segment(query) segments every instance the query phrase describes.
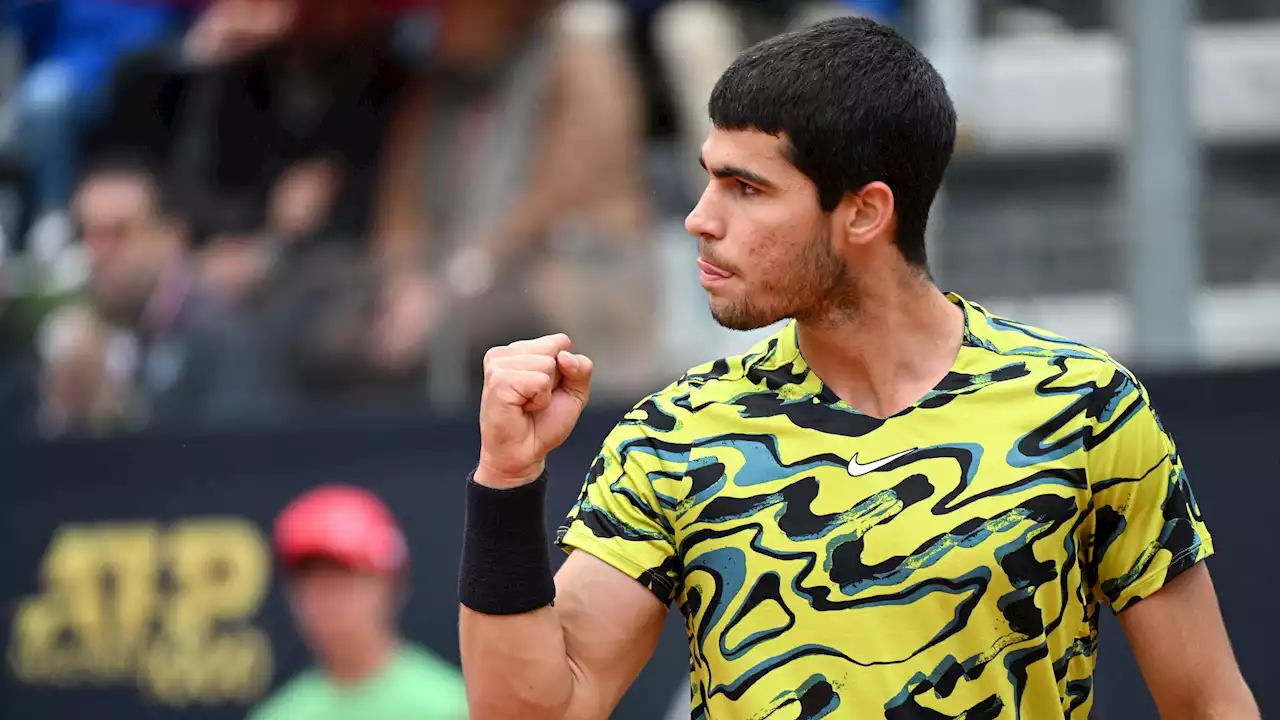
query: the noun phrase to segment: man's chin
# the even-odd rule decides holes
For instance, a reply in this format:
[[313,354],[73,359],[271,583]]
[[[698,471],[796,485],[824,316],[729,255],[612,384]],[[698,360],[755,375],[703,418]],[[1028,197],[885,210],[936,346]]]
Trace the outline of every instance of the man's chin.
[[762,313],[752,312],[750,308],[734,307],[720,307],[713,301],[710,308],[713,319],[723,328],[736,331],[752,331],[771,326],[782,318],[769,318]]

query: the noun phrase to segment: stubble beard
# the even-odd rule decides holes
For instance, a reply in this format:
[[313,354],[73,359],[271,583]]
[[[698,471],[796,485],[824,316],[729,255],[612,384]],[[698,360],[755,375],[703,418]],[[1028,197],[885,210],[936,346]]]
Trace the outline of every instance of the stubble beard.
[[713,299],[710,306],[712,316],[721,327],[737,331],[750,331],[767,327],[785,319],[794,319],[807,324],[821,324],[845,319],[856,312],[858,296],[856,278],[851,275],[843,260],[831,250],[829,231],[822,231],[813,237],[785,269],[771,271],[774,278],[763,291],[730,300],[719,307]]

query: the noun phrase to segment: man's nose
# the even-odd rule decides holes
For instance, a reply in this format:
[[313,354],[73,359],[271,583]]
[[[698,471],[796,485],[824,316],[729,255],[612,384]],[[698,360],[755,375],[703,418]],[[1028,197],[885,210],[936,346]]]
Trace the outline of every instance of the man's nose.
[[692,235],[700,239],[713,240],[721,239],[724,235],[724,223],[715,208],[715,203],[712,197],[713,189],[709,186],[700,198],[698,203],[686,218],[685,225],[687,231]]

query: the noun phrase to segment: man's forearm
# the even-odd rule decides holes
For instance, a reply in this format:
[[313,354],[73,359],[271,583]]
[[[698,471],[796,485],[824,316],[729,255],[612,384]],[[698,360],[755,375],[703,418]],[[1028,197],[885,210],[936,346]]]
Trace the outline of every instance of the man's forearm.
[[560,610],[555,607],[556,589],[546,549],[545,504],[546,479],[544,467],[531,468],[528,474],[537,480],[516,486],[495,481],[489,474],[483,458],[468,486],[467,523],[459,582],[461,655],[472,719],[558,720],[568,717],[577,684]]
[[460,640],[462,660],[472,720],[482,720],[514,717],[523,720],[556,720],[583,715],[575,712],[575,689],[579,684],[579,676],[567,653],[564,633],[556,608],[549,606],[518,615],[486,615],[462,606],[460,613]]

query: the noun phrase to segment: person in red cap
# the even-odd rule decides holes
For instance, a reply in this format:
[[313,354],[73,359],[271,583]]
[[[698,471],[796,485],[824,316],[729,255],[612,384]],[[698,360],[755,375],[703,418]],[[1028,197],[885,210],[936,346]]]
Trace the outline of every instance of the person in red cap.
[[404,598],[408,551],[404,536],[387,507],[369,491],[349,486],[329,484],[306,492],[287,506],[275,521],[274,546],[284,572],[287,599],[303,635],[320,667],[298,674],[251,713],[250,720],[287,720],[339,718],[380,718],[411,720],[461,720],[467,716],[465,687],[459,670],[426,650],[399,639],[395,618]]

